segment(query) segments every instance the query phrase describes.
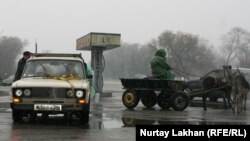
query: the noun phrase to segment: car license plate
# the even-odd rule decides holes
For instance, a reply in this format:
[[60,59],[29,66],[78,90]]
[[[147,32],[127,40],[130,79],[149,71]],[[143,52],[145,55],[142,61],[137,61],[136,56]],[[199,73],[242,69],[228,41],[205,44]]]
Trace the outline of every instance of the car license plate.
[[35,104],[34,106],[34,110],[43,111],[61,111],[62,109],[62,105],[56,105],[42,104]]

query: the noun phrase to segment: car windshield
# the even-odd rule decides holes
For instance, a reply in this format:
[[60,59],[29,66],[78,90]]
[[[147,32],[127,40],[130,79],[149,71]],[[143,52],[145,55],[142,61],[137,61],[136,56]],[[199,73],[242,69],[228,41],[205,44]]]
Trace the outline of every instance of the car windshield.
[[82,78],[85,78],[85,74],[82,63],[79,61],[58,60],[29,60],[26,65],[22,76],[23,78],[30,77],[63,77],[70,76]]

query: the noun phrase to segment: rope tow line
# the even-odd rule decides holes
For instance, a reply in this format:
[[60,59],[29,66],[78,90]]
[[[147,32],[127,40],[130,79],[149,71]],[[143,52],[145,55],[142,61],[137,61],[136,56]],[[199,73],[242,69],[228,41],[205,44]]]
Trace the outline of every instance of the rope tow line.
[[225,85],[215,88],[203,89],[192,92],[188,95],[193,96],[194,96],[198,94],[202,94],[210,92],[215,90],[219,90],[227,87],[231,85],[227,84],[225,84]]
[[[75,90],[74,85],[69,81],[72,80],[82,80],[78,77],[74,76],[58,76],[60,77],[54,76],[48,76],[43,78],[52,79],[65,81],[70,84],[70,86],[74,95],[73,95],[75,99]],[[76,107],[76,103],[73,98],[74,109]]]
[[179,70],[173,67],[172,68],[173,70],[179,73],[186,74],[192,76],[199,77],[203,77],[201,76],[200,76],[192,74],[185,72]]

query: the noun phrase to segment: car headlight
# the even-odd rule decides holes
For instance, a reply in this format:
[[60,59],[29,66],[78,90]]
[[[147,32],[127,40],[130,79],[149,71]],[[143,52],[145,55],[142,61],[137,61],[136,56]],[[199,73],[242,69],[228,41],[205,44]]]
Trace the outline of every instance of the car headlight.
[[19,97],[22,96],[23,92],[21,89],[17,89],[15,92],[15,95]]
[[70,98],[74,96],[74,94],[72,90],[68,90],[66,94],[67,94],[67,97],[71,97]]
[[23,95],[28,97],[31,96],[31,90],[29,89],[25,89],[23,93],[25,94]]
[[76,93],[76,97],[79,98],[83,97],[83,93],[84,94],[82,90],[77,90]]

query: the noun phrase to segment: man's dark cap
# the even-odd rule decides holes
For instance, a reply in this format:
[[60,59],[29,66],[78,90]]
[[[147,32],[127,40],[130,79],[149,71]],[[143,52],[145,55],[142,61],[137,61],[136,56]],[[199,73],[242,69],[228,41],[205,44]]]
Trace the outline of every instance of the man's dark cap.
[[28,51],[25,51],[23,54],[23,56],[28,56],[32,55],[32,53]]

